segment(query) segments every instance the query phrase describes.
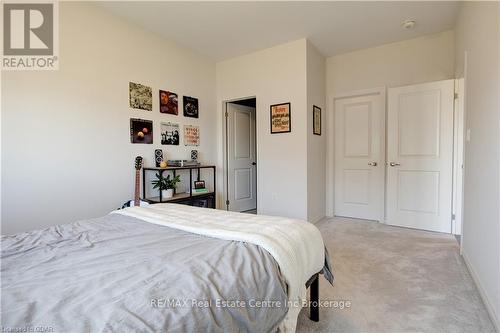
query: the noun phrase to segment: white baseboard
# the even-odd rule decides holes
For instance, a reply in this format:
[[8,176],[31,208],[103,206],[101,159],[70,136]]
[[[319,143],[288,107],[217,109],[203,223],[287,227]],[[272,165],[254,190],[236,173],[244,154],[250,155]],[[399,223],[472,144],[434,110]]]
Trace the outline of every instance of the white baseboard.
[[490,318],[494,325],[497,332],[500,332],[500,319],[496,313],[495,309],[492,303],[483,288],[478,277],[478,276],[470,262],[465,253],[461,253],[467,268],[475,284],[484,303]]
[[322,217],[317,217],[310,220],[309,222],[313,224],[316,224],[326,218],[325,216],[320,216]]

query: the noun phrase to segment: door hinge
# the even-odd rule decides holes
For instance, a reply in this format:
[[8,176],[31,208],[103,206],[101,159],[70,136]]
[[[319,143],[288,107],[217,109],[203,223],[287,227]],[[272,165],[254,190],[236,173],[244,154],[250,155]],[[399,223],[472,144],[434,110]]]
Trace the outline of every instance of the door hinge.
[[228,116],[228,112],[226,110],[225,115],[226,119]]
[[454,214],[453,213],[451,217],[452,221],[455,221],[456,219],[456,215]]
[[458,93],[454,93],[454,99],[458,99],[459,97]]
[[230,202],[229,200],[226,200],[226,205],[229,206]]

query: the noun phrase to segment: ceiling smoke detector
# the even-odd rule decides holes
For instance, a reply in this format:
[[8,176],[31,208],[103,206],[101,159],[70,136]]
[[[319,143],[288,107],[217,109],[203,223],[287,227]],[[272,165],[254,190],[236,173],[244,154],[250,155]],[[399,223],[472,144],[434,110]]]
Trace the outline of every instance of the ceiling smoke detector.
[[402,27],[405,29],[410,30],[408,29],[413,29],[416,23],[415,20],[411,20],[409,19],[402,22]]

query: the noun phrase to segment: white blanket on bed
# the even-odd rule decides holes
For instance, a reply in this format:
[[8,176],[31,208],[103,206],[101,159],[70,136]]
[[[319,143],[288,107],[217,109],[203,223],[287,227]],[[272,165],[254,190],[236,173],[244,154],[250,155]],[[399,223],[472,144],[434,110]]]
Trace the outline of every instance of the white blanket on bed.
[[241,241],[251,243],[261,247],[270,253],[278,264],[288,286],[289,301],[294,302],[300,306],[290,306],[287,316],[280,328],[289,332],[295,331],[297,317],[306,292],[305,284],[312,275],[319,272],[323,268],[325,257],[323,239],[318,229],[312,224],[305,221],[286,218],[238,213],[173,204],[157,204],[146,207],[132,207],[112,212],[137,218],[147,222],[165,226],[196,234],[227,240]]

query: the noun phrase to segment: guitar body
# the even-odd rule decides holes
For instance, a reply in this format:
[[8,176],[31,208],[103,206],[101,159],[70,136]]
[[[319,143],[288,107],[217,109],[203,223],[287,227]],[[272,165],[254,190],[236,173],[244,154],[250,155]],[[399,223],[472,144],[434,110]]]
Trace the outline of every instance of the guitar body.
[[130,200],[123,204],[122,209],[128,207],[134,207],[132,206],[140,207],[144,207],[149,205],[149,203],[143,200],[140,200],[140,170],[142,167],[142,157],[138,155],[135,159],[135,192],[134,199]]

